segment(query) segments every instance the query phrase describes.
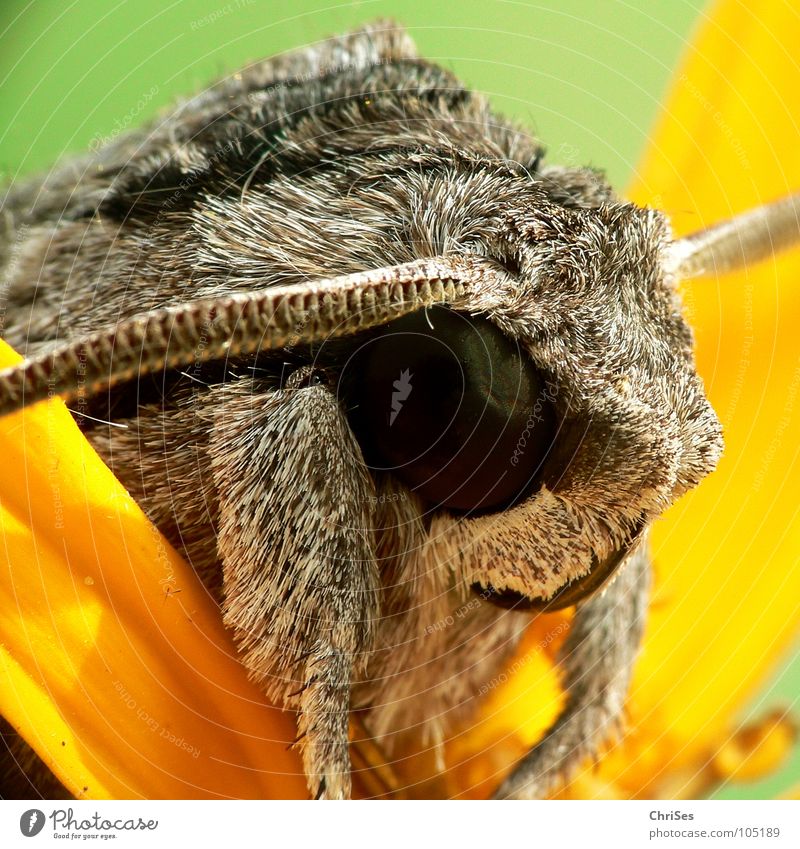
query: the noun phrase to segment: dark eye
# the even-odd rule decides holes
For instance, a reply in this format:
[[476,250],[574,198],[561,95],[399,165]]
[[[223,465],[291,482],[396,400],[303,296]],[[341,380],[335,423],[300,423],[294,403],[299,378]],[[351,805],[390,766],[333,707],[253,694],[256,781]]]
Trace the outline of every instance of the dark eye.
[[486,319],[454,312],[445,308],[434,308],[406,316],[386,326],[382,333],[363,344],[346,365],[343,376],[351,386],[351,420],[369,467],[392,473],[426,501],[458,511],[483,512],[505,508],[527,495],[536,483],[557,430],[552,391],[523,350]]

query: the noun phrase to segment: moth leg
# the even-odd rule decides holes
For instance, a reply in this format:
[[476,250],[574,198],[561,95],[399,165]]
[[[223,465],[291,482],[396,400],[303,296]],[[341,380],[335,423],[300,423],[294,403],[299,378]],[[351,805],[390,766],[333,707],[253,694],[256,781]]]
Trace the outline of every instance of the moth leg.
[[503,799],[540,798],[546,797],[572,776],[587,759],[595,757],[603,744],[618,727],[643,631],[650,581],[650,567],[646,544],[641,543],[621,567],[613,583],[601,594],[590,599],[577,607],[568,638],[559,657],[568,701],[558,718],[542,739],[516,766],[497,791],[494,797]]
[[223,564],[223,620],[232,630],[251,677],[274,699],[299,712],[297,740],[312,795],[318,798],[344,798],[350,796],[349,724],[350,692],[353,679],[364,672],[378,614],[379,582],[375,561],[372,519],[374,488],[359,448],[324,374],[305,366],[292,374],[282,388],[261,392],[247,379],[220,388],[210,445],[212,469],[219,498],[218,550]]
[[352,661],[345,653],[334,648],[330,643],[320,642],[313,651],[306,665],[306,680],[300,696],[298,728],[305,770],[314,798],[349,798],[351,791],[349,748],[349,724],[351,669]]

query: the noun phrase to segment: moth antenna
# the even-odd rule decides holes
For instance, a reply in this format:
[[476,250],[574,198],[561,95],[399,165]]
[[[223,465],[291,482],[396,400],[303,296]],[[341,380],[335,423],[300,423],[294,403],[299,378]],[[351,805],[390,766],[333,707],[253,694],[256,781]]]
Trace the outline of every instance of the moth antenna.
[[752,265],[800,242],[800,194],[796,193],[780,200],[755,208],[730,219],[672,242],[668,249],[667,267],[682,279],[723,273]]
[[136,316],[0,371],[0,416],[56,394],[68,401],[91,395],[122,382],[166,368],[185,367],[195,363],[281,348],[287,344],[320,341],[373,327],[426,306],[457,303],[472,286],[502,274],[487,263],[470,257],[438,257],[324,280],[205,299]]

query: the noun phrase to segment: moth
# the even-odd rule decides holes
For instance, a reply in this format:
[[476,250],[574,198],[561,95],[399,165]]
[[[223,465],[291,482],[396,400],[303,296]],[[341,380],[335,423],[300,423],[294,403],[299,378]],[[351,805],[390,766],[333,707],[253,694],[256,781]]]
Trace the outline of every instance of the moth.
[[442,68],[421,59],[403,29],[381,20],[340,38],[246,67],[149,124],[5,193],[0,244],[6,338],[27,360],[0,373],[0,415],[56,393],[65,396],[86,436],[164,535],[182,552],[217,598],[250,676],[278,703],[298,712],[298,740],[311,794],[321,799],[351,796],[348,726],[353,711],[390,759],[411,735],[437,745],[477,707],[484,684],[499,674],[535,615],[576,607],[560,662],[567,699],[555,723],[496,789],[497,798],[545,797],[597,751],[618,726],[646,615],[649,575],[647,534],[654,519],[713,469],[722,449],[720,425],[703,392],[677,288],[679,280],[757,261],[798,240],[798,197],[792,196],[686,238],[673,239],[666,215],[622,200],[597,170],[547,165],[542,146]]

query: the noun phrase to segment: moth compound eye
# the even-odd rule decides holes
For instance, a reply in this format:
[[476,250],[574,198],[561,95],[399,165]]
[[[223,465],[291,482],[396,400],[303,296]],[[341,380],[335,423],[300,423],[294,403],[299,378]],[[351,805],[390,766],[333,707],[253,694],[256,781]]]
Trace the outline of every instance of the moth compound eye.
[[528,494],[537,482],[556,432],[556,414],[550,389],[524,352],[488,320],[437,307],[406,316],[393,322],[359,348],[346,365],[341,378],[351,389],[347,392],[351,422],[371,470],[390,472],[430,503],[459,511],[486,512],[510,506]]

